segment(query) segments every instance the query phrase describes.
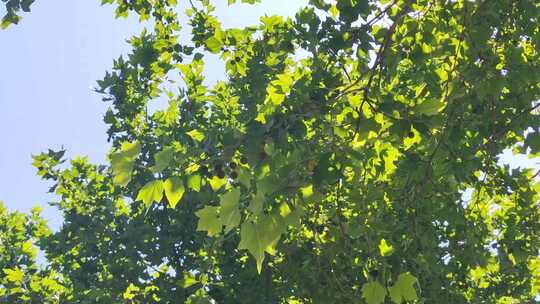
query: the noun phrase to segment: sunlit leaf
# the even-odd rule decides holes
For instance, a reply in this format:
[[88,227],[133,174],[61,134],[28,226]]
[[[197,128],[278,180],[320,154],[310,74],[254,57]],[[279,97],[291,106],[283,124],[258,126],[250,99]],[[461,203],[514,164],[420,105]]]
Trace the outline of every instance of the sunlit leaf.
[[182,198],[185,191],[185,189],[183,181],[180,177],[170,177],[163,183],[163,187],[168,201],[171,208],[175,208],[178,203]]
[[125,186],[129,183],[131,179],[135,161],[136,157],[140,154],[141,148],[140,144],[137,142],[124,142],[121,146],[120,150],[116,152],[111,155],[111,167],[114,175],[113,182],[120,186]]
[[149,206],[154,202],[158,203],[162,201],[164,188],[163,187],[163,182],[160,180],[155,180],[149,182],[142,187],[139,191],[136,200],[141,201],[147,206]]

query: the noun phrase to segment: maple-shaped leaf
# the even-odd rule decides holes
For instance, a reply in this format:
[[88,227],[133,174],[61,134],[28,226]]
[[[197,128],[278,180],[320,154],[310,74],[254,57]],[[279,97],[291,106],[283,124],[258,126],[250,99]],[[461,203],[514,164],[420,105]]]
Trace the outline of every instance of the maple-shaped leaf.
[[142,187],[139,191],[136,200],[141,201],[147,206],[149,206],[154,202],[158,203],[162,200],[163,196],[163,182],[160,180],[155,180],[149,182]]
[[410,301],[416,300],[418,298],[414,285],[418,279],[409,273],[404,273],[399,275],[394,285],[388,288],[389,293],[390,297],[394,303],[400,304],[403,300]]
[[384,288],[379,282],[375,281],[371,282],[369,282],[363,285],[362,290],[362,297],[366,300],[367,304],[379,304],[383,303],[386,295],[386,292]]
[[135,159],[139,154],[141,150],[141,145],[137,142],[123,142],[121,146],[119,151],[112,154],[111,157],[111,166],[113,174],[113,183],[120,186],[126,186],[131,179],[134,166]]
[[241,239],[238,248],[248,250],[253,257],[255,258],[258,272],[260,273],[262,268],[262,263],[265,257],[265,251],[271,254],[275,254],[274,246],[278,242],[282,232],[277,221],[273,215],[267,215],[262,217],[256,222],[247,221],[242,224],[240,235]]
[[174,151],[172,147],[165,147],[162,151],[158,152],[154,155],[155,163],[155,165],[151,168],[153,172],[160,172],[167,168],[172,160],[174,155]]
[[236,227],[240,224],[241,216],[240,211],[238,207],[238,203],[240,198],[240,190],[237,188],[235,188],[230,191],[226,193],[221,196],[221,203],[220,216],[221,222],[225,227],[225,233],[227,233]]
[[249,251],[251,255],[255,258],[258,272],[260,273],[262,268],[262,263],[265,257],[265,249],[266,245],[264,242],[264,236],[258,224],[249,221],[242,223],[240,236],[241,238],[238,248],[241,249],[245,249]]
[[222,224],[219,218],[219,207],[215,206],[207,206],[202,209],[198,210],[195,214],[199,219],[197,227],[197,231],[206,231],[208,234],[208,236],[213,236],[219,234],[221,231]]

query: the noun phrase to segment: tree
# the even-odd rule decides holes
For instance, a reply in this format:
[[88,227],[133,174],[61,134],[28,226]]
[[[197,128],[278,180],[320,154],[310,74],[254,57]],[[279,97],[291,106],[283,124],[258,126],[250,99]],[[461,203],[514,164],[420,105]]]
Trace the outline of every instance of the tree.
[[27,215],[16,212],[9,212],[0,201],[0,268],[2,272],[0,276],[0,303],[58,303],[61,294],[66,293],[62,285],[58,283],[59,275],[54,269],[40,267],[35,263],[38,249],[34,244],[42,244],[51,233],[45,222],[40,216],[40,210],[36,208],[32,209],[31,214]]
[[[129,56],[115,60],[113,70],[98,82],[98,90],[111,105],[104,118],[112,146],[109,165],[93,165],[81,157],[62,167],[63,151],[50,151],[34,157],[38,174],[52,183],[65,224],[40,242],[51,270],[61,275],[60,303],[401,303],[534,303],[540,291],[540,186],[533,171],[497,165],[498,156],[504,149],[540,156],[540,5],[526,0],[466,1],[329,1],[313,0],[292,18],[265,15],[258,26],[223,29],[209,0],[193,1],[185,16],[178,14],[175,0],[107,1],[116,4],[119,18],[135,12],[142,20],[153,19],[154,27],[129,40],[134,49]],[[225,79],[210,87],[204,83],[204,61],[209,53],[218,55],[226,65]],[[178,42],[181,25],[191,27],[192,39],[186,44]],[[168,107],[149,112],[148,105],[158,99],[167,99]],[[166,82],[175,80],[178,86],[172,91]]]

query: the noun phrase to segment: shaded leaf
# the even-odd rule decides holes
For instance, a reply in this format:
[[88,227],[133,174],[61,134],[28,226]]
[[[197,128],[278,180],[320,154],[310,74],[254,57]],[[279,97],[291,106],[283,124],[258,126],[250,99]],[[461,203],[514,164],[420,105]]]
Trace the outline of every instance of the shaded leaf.
[[219,218],[219,207],[215,206],[207,206],[202,209],[198,210],[195,214],[199,219],[197,227],[197,231],[206,231],[210,237],[219,234],[221,231],[222,224]]
[[240,211],[238,207],[240,196],[240,190],[237,188],[235,188],[230,191],[226,193],[221,196],[221,205],[220,214],[221,222],[225,227],[225,233],[227,233],[236,227],[240,224],[241,216]]
[[394,285],[388,288],[389,294],[393,302],[398,304],[402,303],[403,300],[408,301],[413,301],[418,299],[416,291],[414,285],[417,281],[416,277],[415,277],[409,273],[404,273],[399,275]]
[[155,160],[155,164],[152,168],[152,171],[157,173],[162,171],[169,166],[169,165],[172,160],[174,154],[173,153],[174,151],[172,147],[165,147],[162,151],[158,152],[154,155]]
[[375,281],[371,282],[369,282],[363,285],[362,290],[362,296],[366,301],[367,304],[379,304],[383,303],[386,295],[386,292],[384,288],[379,282]]

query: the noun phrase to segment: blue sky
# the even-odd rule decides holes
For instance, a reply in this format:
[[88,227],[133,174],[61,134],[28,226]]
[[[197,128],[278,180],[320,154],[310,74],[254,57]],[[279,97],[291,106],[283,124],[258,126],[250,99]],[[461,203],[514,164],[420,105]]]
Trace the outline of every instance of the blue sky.
[[[48,184],[40,180],[31,164],[31,156],[49,148],[58,149],[64,146],[67,150],[67,156],[87,155],[92,162],[104,163],[109,146],[106,140],[106,130],[102,117],[107,107],[98,94],[91,92],[96,80],[101,78],[111,66],[113,58],[130,51],[125,39],[139,33],[142,27],[135,18],[115,20],[112,6],[100,6],[98,1],[55,0],[36,2],[31,13],[24,16],[20,24],[0,32],[0,124],[0,198],[9,208],[26,211],[38,203],[44,210],[44,215],[55,229],[61,224],[61,218],[54,208],[47,205],[48,201],[54,200],[54,196],[47,194]],[[237,27],[257,23],[260,16],[264,14],[291,15],[308,0],[265,0],[262,5],[250,6],[237,4],[227,9],[225,0],[219,0],[217,13],[225,27]],[[211,82],[223,77],[223,67],[215,57],[208,60],[206,72]],[[514,166],[523,165],[534,166],[535,162],[524,157],[515,157],[508,154],[502,158]]]
[[[98,0],[88,1],[57,0],[53,1],[36,1],[30,14],[25,14],[21,23],[0,32],[0,127],[0,199],[11,209],[27,211],[38,203],[44,210],[44,217],[50,221],[52,227],[58,227],[62,219],[53,207],[48,206],[47,202],[54,200],[54,196],[46,193],[50,184],[40,180],[31,164],[31,155],[51,149],[67,148],[67,157],[86,154],[92,162],[104,163],[109,146],[106,140],[106,128],[101,119],[107,107],[98,94],[92,92],[96,80],[102,78],[106,70],[110,69],[113,59],[129,51],[129,45],[124,41],[131,36],[138,34],[142,28],[136,18],[115,20],[112,6],[100,6]],[[262,14],[274,14],[291,15],[308,1],[268,0],[261,5],[251,6],[237,4],[227,9],[225,0],[219,0],[217,12],[225,27],[234,27],[257,23]],[[207,63],[207,74],[211,80],[218,80],[223,74],[223,68],[215,58]]]

